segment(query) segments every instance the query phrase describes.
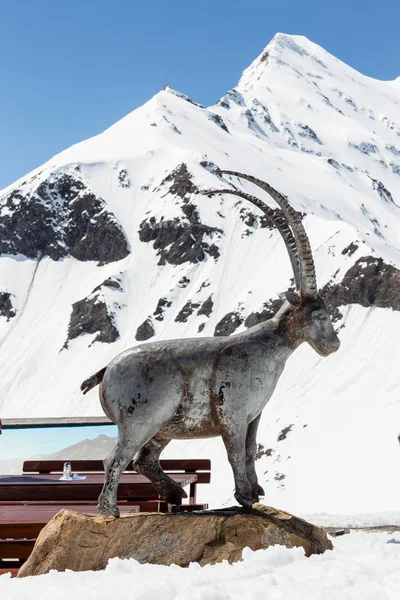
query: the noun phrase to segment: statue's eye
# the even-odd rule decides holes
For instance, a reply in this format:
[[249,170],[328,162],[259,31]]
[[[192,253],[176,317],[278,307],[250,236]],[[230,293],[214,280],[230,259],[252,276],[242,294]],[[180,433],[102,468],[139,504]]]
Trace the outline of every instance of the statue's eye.
[[320,313],[316,312],[318,313],[313,313],[313,318],[314,318],[321,321],[326,319],[326,315],[324,313]]

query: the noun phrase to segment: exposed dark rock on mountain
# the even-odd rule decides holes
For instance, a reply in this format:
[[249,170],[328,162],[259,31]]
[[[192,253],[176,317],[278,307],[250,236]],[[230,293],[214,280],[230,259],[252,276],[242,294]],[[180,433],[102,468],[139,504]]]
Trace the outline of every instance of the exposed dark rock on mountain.
[[39,255],[49,257],[54,260],[70,255],[81,261],[98,261],[102,264],[120,260],[129,254],[128,243],[120,225],[101,198],[96,197],[78,176],[78,170],[73,175],[64,173],[53,175],[41,183],[32,194],[24,193],[24,184],[3,198],[0,210],[0,254],[23,255],[29,258],[35,258]]
[[244,222],[246,226],[252,228],[256,226],[257,222],[257,218],[252,212],[252,211],[244,207],[243,206],[240,210],[240,219]]
[[199,309],[197,313],[197,315],[204,315],[208,317],[212,314],[213,304],[212,295],[210,295],[207,300],[205,300]]
[[178,285],[181,288],[186,288],[189,283],[190,283],[190,279],[185,276],[184,276],[179,280]]
[[180,311],[175,319],[175,322],[187,322],[188,317],[193,313],[196,308],[199,308],[200,304],[201,303],[193,303],[189,300],[183,307]]
[[400,165],[396,163],[392,162],[390,162],[390,166],[394,174],[395,174],[400,176]]
[[172,94],[200,108],[204,108],[204,106],[194,101],[188,96],[184,94],[172,89],[167,83],[164,87],[164,90],[167,90]]
[[137,329],[136,333],[135,338],[138,341],[145,341],[149,339],[155,335],[155,331],[153,326],[151,317],[148,317]]
[[225,315],[219,322],[215,327],[214,336],[228,336],[235,332],[236,329],[240,326],[243,321],[243,317],[237,312],[232,311]]
[[118,180],[120,187],[125,188],[125,189],[130,188],[131,184],[131,181],[126,170],[127,169],[121,169],[118,175]]
[[193,223],[199,223],[200,219],[199,214],[195,205],[189,202],[184,202],[181,207],[181,209],[184,214],[189,221]]
[[[338,308],[351,304],[358,304],[365,307],[371,307],[390,308],[396,311],[400,311],[400,270],[386,263],[380,258],[368,256],[358,259],[355,263],[347,272],[340,283],[329,283],[321,289],[320,294],[324,299],[331,313],[333,322],[338,321],[342,316]],[[264,304],[263,310],[249,314],[244,322],[246,328],[251,327],[265,321],[274,316],[282,304],[283,299],[277,299]],[[359,248],[355,243],[351,243],[342,253],[351,255]]]
[[214,163],[210,161],[204,160],[205,161],[200,161],[200,166],[201,166],[208,171],[214,174],[215,172],[219,170],[219,167]]
[[183,199],[188,195],[195,193],[199,191],[197,186],[193,182],[191,173],[189,172],[185,163],[183,163],[175,169],[161,182],[161,186],[163,186],[167,183],[171,184],[168,189],[168,193],[178,196]]
[[278,299],[280,298],[264,303],[263,308],[260,312],[255,311],[247,316],[244,322],[246,328],[252,327],[273,317],[279,309],[283,302],[283,299]]
[[278,442],[286,439],[287,435],[292,429],[294,425],[295,424],[291,424],[283,429],[282,430],[279,435],[277,439]]
[[167,221],[161,220],[157,222],[153,216],[148,221],[146,220],[140,224],[139,237],[142,242],[149,242],[154,241],[153,248],[158,251],[157,254],[160,257],[158,263],[160,265],[170,264],[177,265],[187,262],[196,263],[205,259],[206,253],[216,259],[219,257],[219,250],[216,244],[202,241],[205,235],[211,236],[216,233],[223,233],[219,229],[205,225],[201,223],[187,223],[177,218]]
[[213,114],[210,114],[209,120],[213,122],[219,126],[222,129],[228,133],[229,133],[229,131],[223,119],[220,115],[215,114],[211,113]]
[[373,189],[376,190],[383,201],[388,203],[395,204],[394,200],[390,191],[386,188],[382,182],[375,179],[372,179],[372,181]]
[[156,310],[154,311],[153,316],[154,314],[156,320],[161,321],[163,322],[165,309],[171,306],[172,305],[172,301],[167,300],[167,298],[160,298],[157,304]]
[[387,144],[386,147],[386,149],[393,153],[396,156],[400,156],[400,150],[392,144]]
[[321,292],[333,314],[337,318],[338,307],[354,303],[367,307],[391,308],[396,311],[400,311],[400,270],[384,262],[382,258],[369,256],[360,258],[347,272],[341,283],[325,286]]
[[362,142],[358,144],[356,143],[349,143],[349,146],[353,148],[358,150],[364,154],[368,155],[372,154],[376,154],[378,151],[378,149],[376,145],[368,142]]
[[342,250],[342,254],[345,255],[352,256],[357,249],[358,249],[358,245],[356,243],[352,242],[351,242],[348,247],[347,247]]
[[160,258],[158,264],[163,266],[167,263],[178,265],[187,262],[195,263],[204,260],[207,253],[215,259],[219,258],[219,250],[216,244],[203,241],[205,235],[213,237],[215,233],[222,235],[222,230],[201,223],[197,208],[186,196],[199,191],[192,181],[192,175],[188,172],[186,164],[182,163],[162,181],[161,186],[171,183],[167,191],[183,199],[181,209],[188,222],[176,217],[172,220],[164,220],[162,216],[158,222],[154,216],[144,220],[140,225],[139,232],[139,237],[142,242],[154,242],[153,246]]
[[211,281],[207,280],[203,282],[197,292],[198,293],[203,289],[210,286],[210,282]]
[[322,144],[322,143],[315,131],[309,126],[305,124],[301,123],[297,123],[297,132],[299,136],[308,139],[312,140],[318,143],[318,144]]
[[267,457],[271,456],[274,451],[272,448],[265,449],[264,445],[260,443],[257,445],[256,460],[260,459],[263,456],[267,456]]
[[109,278],[106,280],[101,284],[95,288],[94,288],[93,292],[95,292],[99,290],[103,287],[109,287],[109,288],[122,291],[123,288],[122,288],[120,280],[115,279],[111,278]]
[[110,286],[108,280],[100,286],[96,287],[88,297],[78,301],[73,304],[68,331],[67,339],[64,345],[64,349],[68,347],[70,341],[84,334],[97,334],[92,343],[98,342],[111,343],[119,338],[119,332],[115,324],[115,318],[113,313],[109,308],[101,290],[102,285]]
[[0,316],[6,317],[7,321],[16,316],[16,310],[13,306],[11,301],[12,295],[7,292],[0,292]]

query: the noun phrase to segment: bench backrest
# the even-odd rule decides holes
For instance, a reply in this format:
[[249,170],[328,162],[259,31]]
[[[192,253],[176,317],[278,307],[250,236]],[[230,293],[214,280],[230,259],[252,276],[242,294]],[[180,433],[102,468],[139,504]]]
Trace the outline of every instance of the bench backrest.
[[[162,469],[167,472],[196,472],[200,471],[207,472],[211,472],[211,461],[208,459],[162,459],[160,462]],[[31,460],[23,462],[23,473],[62,473],[65,460]],[[104,472],[103,460],[71,460],[71,467],[73,472],[81,473],[94,472]],[[124,472],[134,472],[132,460]],[[206,481],[201,482],[206,484]]]
[[[190,503],[196,503],[196,493],[198,484],[206,484],[210,483],[211,477],[211,461],[208,459],[161,459],[160,463],[163,470],[168,473],[180,472],[191,473],[196,473],[197,477],[196,481],[190,485],[189,498]],[[65,460],[31,460],[23,462],[23,473],[37,473],[41,474],[54,473],[62,473]],[[72,471],[80,474],[94,472],[104,472],[103,460],[71,460],[71,467]],[[134,472],[132,460],[124,472]]]

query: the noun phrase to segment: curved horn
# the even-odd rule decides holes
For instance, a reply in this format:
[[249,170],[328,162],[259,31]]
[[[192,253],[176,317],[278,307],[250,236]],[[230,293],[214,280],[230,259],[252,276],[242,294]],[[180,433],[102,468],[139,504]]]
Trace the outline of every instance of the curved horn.
[[287,219],[292,229],[297,245],[297,249],[299,257],[300,279],[300,288],[302,296],[316,297],[317,293],[317,286],[315,268],[310,242],[303,226],[297,212],[291,206],[285,197],[267,183],[254,177],[234,171],[224,170],[219,170],[215,173],[230,175],[244,179],[256,185],[268,193],[277,203],[281,208]]
[[295,283],[297,290],[300,290],[300,273],[296,242],[291,230],[285,218],[256,197],[236,189],[221,189],[219,190],[211,190],[202,192],[206,195],[227,194],[235,195],[249,201],[254,205],[261,209],[271,224],[277,228],[285,243],[289,256],[293,270]]

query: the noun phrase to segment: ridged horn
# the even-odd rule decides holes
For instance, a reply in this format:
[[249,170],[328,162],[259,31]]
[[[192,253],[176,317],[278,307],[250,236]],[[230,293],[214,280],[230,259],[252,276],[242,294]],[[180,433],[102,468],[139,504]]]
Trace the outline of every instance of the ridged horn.
[[248,201],[257,207],[263,212],[270,223],[277,228],[285,243],[288,252],[294,275],[295,285],[298,291],[300,291],[300,276],[299,261],[296,242],[292,232],[285,218],[275,210],[271,208],[255,196],[249,194],[236,189],[220,189],[218,190],[212,190],[201,192],[206,195],[229,194],[235,195]]
[[244,179],[259,187],[265,191],[275,200],[282,210],[287,219],[288,223],[292,229],[296,242],[299,259],[300,281],[300,289],[302,297],[315,297],[317,294],[317,287],[315,267],[309,240],[298,214],[291,206],[285,197],[267,183],[252,176],[233,171],[219,169],[216,173],[221,174],[229,175]]

